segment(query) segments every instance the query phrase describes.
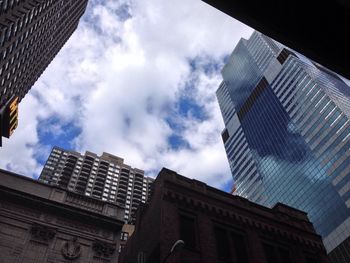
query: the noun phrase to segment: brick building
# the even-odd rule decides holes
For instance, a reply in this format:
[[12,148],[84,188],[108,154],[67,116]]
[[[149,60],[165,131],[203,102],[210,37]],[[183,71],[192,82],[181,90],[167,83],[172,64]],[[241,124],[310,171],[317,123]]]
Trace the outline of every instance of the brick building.
[[120,254],[119,262],[123,263],[144,262],[163,262],[175,242],[182,239],[185,243],[185,247],[167,258],[166,262],[197,263],[231,262],[248,263],[325,263],[329,262],[320,236],[315,231],[308,218],[306,213],[279,203],[271,209],[258,205],[238,196],[234,196],[211,187],[199,181],[186,178],[170,170],[163,168],[154,183],[154,190],[149,204],[138,210],[135,231]]
[[69,262],[92,263],[97,262],[101,263],[118,262],[118,249],[120,245],[120,235],[123,224],[124,210],[115,204],[104,202],[100,200],[64,190],[55,186],[48,185],[37,181],[2,170],[0,172],[0,263],[15,263],[65,263]]

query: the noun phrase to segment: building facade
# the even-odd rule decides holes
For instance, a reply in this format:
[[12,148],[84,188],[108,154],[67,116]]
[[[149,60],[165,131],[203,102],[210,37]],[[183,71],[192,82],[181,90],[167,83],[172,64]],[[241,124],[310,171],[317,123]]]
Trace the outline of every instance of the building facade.
[[71,151],[56,147],[54,147],[42,170],[39,181],[66,188],[71,191],[121,205],[125,206],[125,215],[124,220],[130,223],[134,223],[134,215],[140,203],[145,203],[151,193],[152,178],[144,176],[144,171],[125,164],[123,159],[105,152],[100,156],[88,151],[83,155],[77,152]]
[[131,236],[133,233],[135,229],[135,225],[133,224],[124,224],[122,229],[119,249],[119,253],[123,250],[128,240]]
[[[249,40],[241,39],[229,59],[222,71],[223,81],[217,91],[217,96],[225,124],[222,136],[234,181],[235,194],[245,197],[254,202],[270,207],[279,202],[287,204],[307,212],[318,233],[322,235],[327,251],[332,251],[350,236],[350,121],[350,89],[338,75],[294,52],[258,32],[254,32]],[[350,262],[350,251],[348,251],[348,258],[346,262]]]
[[99,262],[112,263],[118,262],[118,248],[120,244],[121,229],[123,225],[124,209],[117,205],[67,191],[56,186],[47,185],[26,177],[0,170],[0,262],[9,263],[13,262],[34,263],[64,263],[68,262],[95,263]]
[[[79,19],[85,11],[88,1],[86,0],[47,0],[43,1],[37,0],[4,0],[0,2],[0,113],[6,109],[12,100],[16,100],[20,101],[33,85],[78,26]],[[3,122],[0,131],[8,126],[12,127],[11,131],[12,133],[18,122],[12,122],[11,126],[6,119],[0,118]]]
[[[202,182],[184,177],[170,170],[163,168],[154,183],[154,190],[150,202],[138,211],[135,231],[120,254],[119,263],[157,263],[164,262],[173,263],[177,262],[186,263],[214,263],[219,262],[262,263],[325,263],[329,261],[320,236],[316,234],[312,224],[305,213],[280,203],[270,209],[251,202],[241,197],[232,195],[208,186]],[[182,250],[169,255],[171,249],[176,240],[183,240],[185,244]]]

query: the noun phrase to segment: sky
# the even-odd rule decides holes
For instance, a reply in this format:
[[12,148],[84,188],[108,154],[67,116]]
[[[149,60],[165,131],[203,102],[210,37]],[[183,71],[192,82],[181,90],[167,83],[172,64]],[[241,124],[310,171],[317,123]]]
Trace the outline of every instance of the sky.
[[53,146],[57,146],[83,153],[87,150],[100,154],[107,152],[122,157],[126,164],[145,170],[147,176],[156,176],[162,167],[167,167],[185,176],[203,181],[210,185],[227,191],[231,187],[232,179],[221,136],[224,126],[215,94],[221,80],[221,68],[241,37],[249,38],[252,29],[199,0],[90,0],[86,11],[74,33],[19,105],[19,125],[10,140],[3,138],[3,146],[0,150],[0,167],[33,178],[37,178]]

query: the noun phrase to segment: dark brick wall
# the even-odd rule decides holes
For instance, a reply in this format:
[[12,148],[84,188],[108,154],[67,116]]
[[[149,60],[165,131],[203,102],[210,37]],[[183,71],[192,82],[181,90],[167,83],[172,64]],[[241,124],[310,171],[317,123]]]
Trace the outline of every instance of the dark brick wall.
[[[243,236],[249,263],[267,263],[266,254],[264,248],[265,243],[272,246],[278,258],[276,262],[287,263],[282,257],[284,249],[290,254],[290,263],[309,263],[312,258],[318,263],[329,263],[320,235],[316,234],[305,213],[290,207],[280,204],[271,209],[266,208],[250,202],[246,199],[228,194],[208,186],[201,182],[183,177],[167,169],[162,169],[155,182],[154,192],[149,204],[138,211],[135,232],[126,245],[120,256],[120,262],[124,263],[141,262],[161,262],[168,254],[175,241],[181,239],[180,228],[180,216],[185,215],[195,219],[197,248],[185,248],[169,257],[167,262],[172,263],[179,262],[184,263],[189,262],[194,263],[235,262],[233,258],[240,255],[235,249],[233,236]],[[232,258],[228,260],[221,260],[218,254],[216,237],[214,231],[215,226],[222,228],[228,237]],[[138,256],[145,259],[145,261],[138,261]],[[159,247],[159,254],[151,252],[157,251]]]

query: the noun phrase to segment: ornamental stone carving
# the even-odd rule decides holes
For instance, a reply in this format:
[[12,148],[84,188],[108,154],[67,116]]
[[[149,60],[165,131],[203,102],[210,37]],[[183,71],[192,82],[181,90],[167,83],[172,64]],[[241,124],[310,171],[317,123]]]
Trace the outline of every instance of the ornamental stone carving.
[[93,242],[93,247],[92,247],[95,253],[95,256],[106,258],[110,258],[113,254],[115,250],[115,244],[107,243],[99,240],[95,240],[94,244]]
[[53,228],[38,224],[34,223],[30,231],[31,234],[33,239],[44,242],[47,242],[53,239],[56,233],[56,230]]
[[62,255],[67,259],[72,260],[79,258],[81,254],[81,246],[77,239],[77,237],[73,237],[71,240],[67,241],[64,242],[62,247],[61,250]]

